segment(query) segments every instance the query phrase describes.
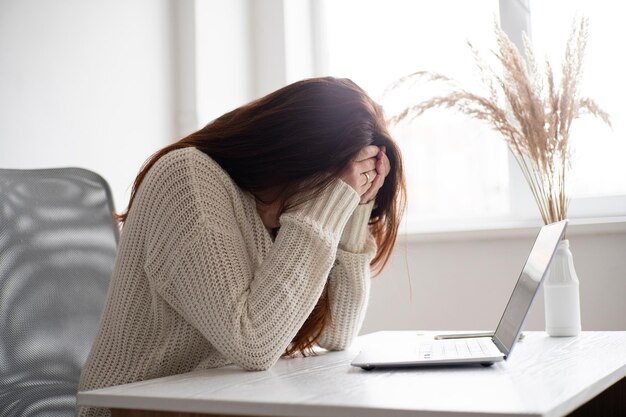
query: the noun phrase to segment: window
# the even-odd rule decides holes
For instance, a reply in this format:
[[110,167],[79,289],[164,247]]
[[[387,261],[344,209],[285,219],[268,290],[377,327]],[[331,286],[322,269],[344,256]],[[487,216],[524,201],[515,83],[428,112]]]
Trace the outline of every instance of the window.
[[565,42],[575,16],[585,16],[589,18],[589,37],[585,56],[583,77],[581,86],[582,94],[592,97],[611,115],[613,130],[591,116],[584,116],[572,124],[571,137],[574,149],[572,177],[572,215],[589,216],[606,214],[611,215],[626,215],[626,171],[623,167],[623,160],[626,155],[626,108],[623,104],[623,99],[626,94],[623,77],[626,72],[626,63],[617,57],[616,41],[626,37],[626,31],[621,21],[622,14],[614,8],[616,3],[604,0],[592,2],[577,0],[556,0],[548,1],[531,1],[530,25],[533,42],[540,56],[548,55],[553,60],[561,59]]
[[[351,78],[382,103],[389,115],[409,103],[416,103],[436,92],[429,88],[418,89],[410,95],[381,97],[386,87],[397,78],[418,70],[438,71],[457,80],[470,89],[480,89],[480,79],[467,44],[468,39],[483,51],[494,47],[493,23],[501,14],[498,0],[475,2],[448,0],[433,2],[419,2],[408,0],[365,1],[354,0],[325,1],[319,14],[323,28],[325,73]],[[486,125],[451,111],[430,111],[412,123],[396,126],[392,132],[403,150],[409,191],[407,231],[441,229],[443,223],[448,228],[482,227],[496,223],[539,218],[539,213],[521,173],[509,155],[504,141]],[[615,32],[620,27],[609,7],[595,6],[590,18],[602,13],[614,19],[610,25],[599,22],[591,26],[591,38],[597,37],[589,46],[586,63],[594,62],[595,68],[588,64],[589,96],[595,98],[612,114],[615,128],[613,132],[592,118],[583,118],[571,130],[576,148],[572,181],[576,180],[571,213],[581,216],[626,214],[626,205],[620,200],[626,193],[626,170],[619,171],[619,156],[624,154],[624,128],[618,119],[625,119],[618,112],[617,99],[625,95],[615,94],[617,76],[624,68],[616,63],[610,73],[597,76],[610,61],[611,48],[598,48],[604,38],[597,26],[605,25],[606,37],[610,31],[617,40]],[[571,20],[562,17],[561,8],[577,2],[556,2],[562,6],[553,7],[553,2],[532,2],[531,18],[533,41],[547,49],[553,33],[568,34]],[[527,27],[528,16],[520,16],[512,27]],[[500,2],[509,14],[518,12],[512,2]],[[565,40],[554,39],[560,56]],[[598,85],[605,75],[611,84]]]
[[[473,74],[474,63],[466,41],[470,39],[479,45],[492,44],[494,19],[498,16],[498,1],[468,2],[460,1],[418,2],[407,0],[375,1],[341,0],[326,3],[323,15],[326,27],[327,70],[329,74],[351,78],[383,104],[387,113],[391,114],[402,106],[419,101],[426,96],[398,97],[389,94],[381,101],[384,90],[396,79],[417,70],[428,70],[443,73],[470,85],[478,86]],[[405,160],[409,198],[407,216],[407,229],[412,230],[424,230],[441,225],[443,219],[450,226],[450,222],[465,222],[504,216],[508,213],[508,170],[505,144],[487,126],[457,114],[444,111],[431,111],[409,124],[404,122],[391,130],[402,149]]]

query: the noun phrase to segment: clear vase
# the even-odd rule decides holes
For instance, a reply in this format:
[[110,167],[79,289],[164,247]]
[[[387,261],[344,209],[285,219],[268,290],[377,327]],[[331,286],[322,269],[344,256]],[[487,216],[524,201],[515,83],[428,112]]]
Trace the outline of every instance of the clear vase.
[[545,324],[546,332],[551,336],[577,336],[581,330],[579,283],[574,266],[572,253],[569,248],[569,241],[564,239],[559,244],[544,282]]

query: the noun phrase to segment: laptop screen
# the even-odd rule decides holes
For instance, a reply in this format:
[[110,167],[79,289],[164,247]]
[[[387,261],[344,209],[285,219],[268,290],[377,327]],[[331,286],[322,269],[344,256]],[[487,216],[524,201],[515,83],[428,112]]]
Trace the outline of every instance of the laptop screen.
[[567,225],[567,220],[544,226],[540,231],[525,264],[495,333],[496,344],[500,345],[506,349],[506,356],[510,352],[520,332],[535,295],[549,266],[550,262]]

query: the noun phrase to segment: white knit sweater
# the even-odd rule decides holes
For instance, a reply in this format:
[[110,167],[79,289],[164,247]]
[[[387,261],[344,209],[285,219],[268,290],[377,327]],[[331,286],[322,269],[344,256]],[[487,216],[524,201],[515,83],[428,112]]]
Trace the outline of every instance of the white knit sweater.
[[[318,345],[331,350],[345,349],[357,334],[364,316],[369,295],[370,263],[377,249],[367,226],[373,204],[359,205],[359,195],[339,178],[319,197],[279,217],[281,227],[274,241],[258,215],[253,195],[241,190],[216,162],[194,147],[171,151],[158,160],[145,177],[125,223],[107,300],[99,331],[81,376],[79,390],[87,390],[231,364],[250,370],[266,370],[278,360],[314,308],[328,279],[333,322],[323,333]],[[80,416],[107,416],[109,411],[82,407]]]

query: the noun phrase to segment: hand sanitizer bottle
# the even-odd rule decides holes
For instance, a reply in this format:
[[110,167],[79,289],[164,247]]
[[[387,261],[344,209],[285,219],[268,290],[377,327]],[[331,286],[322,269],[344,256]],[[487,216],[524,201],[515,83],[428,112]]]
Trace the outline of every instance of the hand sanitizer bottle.
[[577,336],[581,330],[579,291],[579,282],[574,267],[572,254],[569,248],[569,241],[564,239],[559,244],[544,282],[545,320],[546,332],[551,336]]

